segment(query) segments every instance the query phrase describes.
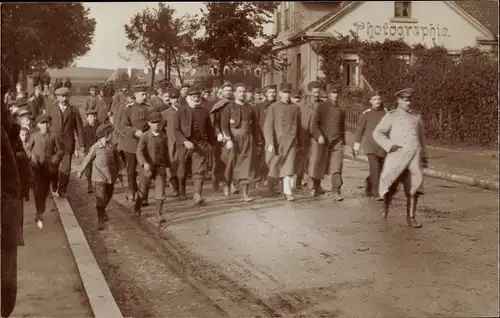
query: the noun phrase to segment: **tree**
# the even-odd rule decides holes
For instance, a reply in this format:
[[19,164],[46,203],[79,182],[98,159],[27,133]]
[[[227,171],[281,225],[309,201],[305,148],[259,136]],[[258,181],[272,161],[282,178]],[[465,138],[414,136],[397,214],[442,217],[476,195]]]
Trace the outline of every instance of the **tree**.
[[72,64],[75,59],[87,53],[91,46],[96,24],[95,19],[89,17],[90,10],[84,8],[83,3],[3,3],[1,9],[1,26],[2,52],[1,56],[2,76],[13,84],[17,82],[21,72],[30,73],[34,70],[39,70],[49,68],[64,68]]
[[[199,64],[206,64],[215,61],[219,70],[219,75],[221,82],[225,79],[223,69],[227,66],[243,66],[243,64],[258,64],[265,68],[280,69],[281,63],[275,63],[281,59],[274,49],[276,36],[264,34],[263,25],[271,21],[272,15],[278,4],[277,2],[205,2],[207,10],[203,10],[200,24],[204,30],[204,36],[195,40]],[[255,45],[258,40],[264,43],[260,45]]]
[[147,62],[152,71],[151,80],[151,86],[154,85],[156,69],[161,59],[161,52],[159,46],[154,41],[154,35],[156,28],[156,22],[157,18],[154,12],[147,8],[146,9],[132,17],[129,24],[124,25],[126,35],[129,40],[129,42],[126,47],[128,51],[134,51],[140,53]]

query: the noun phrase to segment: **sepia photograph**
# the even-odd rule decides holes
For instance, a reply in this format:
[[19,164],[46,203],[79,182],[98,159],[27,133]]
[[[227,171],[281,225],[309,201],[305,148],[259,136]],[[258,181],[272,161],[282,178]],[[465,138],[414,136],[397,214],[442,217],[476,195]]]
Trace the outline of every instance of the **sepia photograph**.
[[1,108],[1,317],[169,317],[174,318],[263,317],[331,318],[378,317],[496,317],[500,316],[499,227],[499,0],[460,0],[454,1],[188,2],[0,2]]

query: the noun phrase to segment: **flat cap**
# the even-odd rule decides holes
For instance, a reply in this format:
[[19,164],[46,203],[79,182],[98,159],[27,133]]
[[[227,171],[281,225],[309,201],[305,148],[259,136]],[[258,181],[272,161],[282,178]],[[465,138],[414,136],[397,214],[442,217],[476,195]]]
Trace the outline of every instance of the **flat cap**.
[[28,116],[31,117],[32,115],[31,111],[27,108],[29,107],[21,107],[18,111],[17,115],[18,115],[19,119],[20,118],[24,116]]
[[71,90],[69,88],[62,86],[64,87],[61,87],[55,90],[55,95],[64,95],[62,96],[66,95],[66,96],[70,94]]
[[256,88],[254,91],[255,94],[261,94],[262,93],[262,89],[260,88]]
[[201,95],[201,93],[200,89],[199,89],[195,87],[189,87],[187,91],[187,94],[190,95]]
[[338,93],[336,94],[340,93],[340,86],[336,85],[330,85],[327,90],[328,93]]
[[183,88],[190,88],[190,85],[186,83],[182,84],[180,88],[182,89]]
[[373,98],[375,96],[382,96],[380,92],[378,91],[370,91],[368,95],[369,99]]
[[93,109],[88,109],[85,113],[86,115],[90,115],[94,114],[92,115],[97,115],[97,110]]
[[266,91],[270,89],[274,89],[275,90],[277,89],[277,85],[271,84],[272,85],[267,85],[264,87],[264,91]]
[[246,89],[247,89],[247,86],[244,84],[240,82],[237,82],[239,83],[234,84],[233,88],[235,91],[237,87],[242,87]]
[[45,123],[50,122],[52,121],[52,117],[50,115],[46,114],[41,114],[36,120],[37,125],[39,123]]
[[405,88],[395,93],[395,96],[399,98],[412,97],[413,93],[414,92],[412,88]]
[[101,138],[103,137],[110,132],[114,131],[113,130],[113,125],[111,124],[103,124],[99,125],[96,131],[96,136],[97,138]]
[[292,84],[290,83],[281,83],[279,89],[280,91],[285,92],[291,92],[292,90]]
[[156,123],[161,121],[162,120],[162,116],[160,112],[154,111],[156,112],[151,112],[148,116],[148,122]]
[[178,89],[174,88],[171,88],[167,90],[168,95],[169,93],[169,98],[178,98],[180,95],[180,91]]
[[321,89],[322,86],[320,82],[316,81],[312,81],[308,83],[307,88],[310,91],[315,88],[317,88]]

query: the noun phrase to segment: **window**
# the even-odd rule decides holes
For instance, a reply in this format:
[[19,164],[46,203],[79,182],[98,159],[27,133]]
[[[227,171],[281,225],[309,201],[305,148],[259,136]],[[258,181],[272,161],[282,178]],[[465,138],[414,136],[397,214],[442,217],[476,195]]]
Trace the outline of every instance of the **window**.
[[397,18],[411,18],[411,1],[395,1],[394,4],[394,16]]
[[289,30],[290,28],[290,2],[285,2],[284,5],[285,8],[284,13],[284,30]]
[[281,31],[281,13],[278,8],[276,15],[276,32],[278,35]]
[[348,59],[344,60],[344,68],[343,66],[344,80],[345,86],[350,87],[357,87],[358,85],[358,64],[357,60],[351,59]]
[[321,57],[319,55],[317,58],[317,68],[316,72],[317,72],[316,80],[321,79],[323,79],[325,77],[324,73],[322,69],[323,61]]

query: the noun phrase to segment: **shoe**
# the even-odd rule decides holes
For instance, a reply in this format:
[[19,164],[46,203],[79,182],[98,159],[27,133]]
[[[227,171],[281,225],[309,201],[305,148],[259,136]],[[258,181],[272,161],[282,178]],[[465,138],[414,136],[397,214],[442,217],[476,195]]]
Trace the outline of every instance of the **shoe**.
[[43,221],[39,220],[37,221],[36,222],[36,226],[40,229],[44,228],[43,227]]
[[319,194],[317,190],[316,189],[312,189],[314,190],[311,190],[310,195],[311,197],[315,197],[319,196]]
[[380,196],[376,195],[378,196],[374,196],[374,200],[379,201],[384,201],[384,198]]
[[109,219],[109,218],[106,212],[103,217],[103,219],[106,223]]
[[231,193],[229,186],[225,185],[224,184],[223,189],[224,196],[228,197]]
[[103,219],[99,219],[101,220],[98,220],[97,226],[97,230],[104,230],[105,228],[105,224]]
[[61,191],[59,192],[58,193],[59,197],[62,198],[67,198],[67,196],[66,192]]
[[416,228],[421,228],[422,226],[423,225],[417,222],[415,217],[411,217],[406,220],[406,222],[409,227]]
[[196,205],[197,204],[203,204],[205,202],[204,198],[200,195],[201,194],[195,193],[193,198]]
[[285,194],[285,196],[284,194],[285,198],[288,202],[292,202],[296,200],[294,196],[292,195]]
[[344,200],[344,198],[338,193],[334,193],[332,194],[333,198],[334,201],[338,201],[339,202]]
[[87,191],[88,194],[90,194],[94,192],[92,187],[89,187]]

